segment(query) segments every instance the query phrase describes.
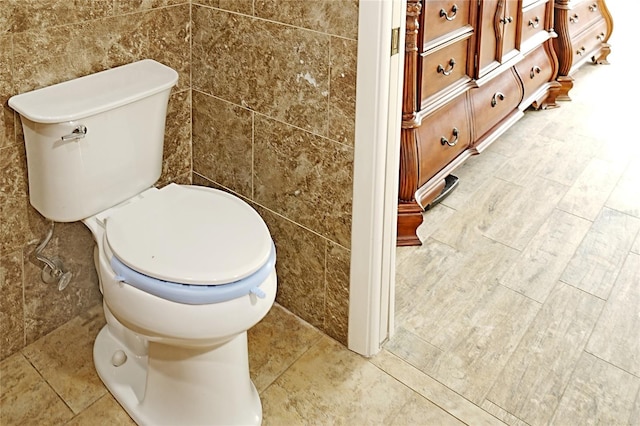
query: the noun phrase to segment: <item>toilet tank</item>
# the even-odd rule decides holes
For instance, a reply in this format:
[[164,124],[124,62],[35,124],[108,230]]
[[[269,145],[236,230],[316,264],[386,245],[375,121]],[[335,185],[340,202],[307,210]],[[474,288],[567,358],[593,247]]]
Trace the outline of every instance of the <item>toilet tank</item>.
[[28,171],[30,202],[45,218],[60,222],[77,221],[93,215],[131,197],[152,186],[161,175],[166,112],[170,92],[179,77],[175,70],[150,59],[147,59],[18,95],[9,99],[9,105],[20,114],[24,134]]

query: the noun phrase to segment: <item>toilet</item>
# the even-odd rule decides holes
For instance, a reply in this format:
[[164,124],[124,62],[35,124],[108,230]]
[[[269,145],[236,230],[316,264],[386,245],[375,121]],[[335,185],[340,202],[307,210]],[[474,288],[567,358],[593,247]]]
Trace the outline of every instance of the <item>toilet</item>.
[[249,376],[247,331],[265,317],[274,302],[277,288],[275,247],[267,227],[256,211],[243,200],[220,190],[201,186],[170,184],[159,189],[154,186],[161,173],[165,122],[169,93],[179,78],[176,71],[158,62],[147,59],[11,97],[8,104],[21,115],[28,165],[30,202],[45,218],[60,222],[82,221],[90,230],[96,242],[94,257],[102,294],[106,324],[96,338],[93,351],[95,367],[101,380],[138,425],[207,425],[260,424],[263,416],[259,395]]

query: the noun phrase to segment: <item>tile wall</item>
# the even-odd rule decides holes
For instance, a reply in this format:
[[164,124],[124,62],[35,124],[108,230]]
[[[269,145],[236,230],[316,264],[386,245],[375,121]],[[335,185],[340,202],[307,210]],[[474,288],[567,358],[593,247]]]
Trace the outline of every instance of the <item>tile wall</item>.
[[358,0],[316,0],[312,1],[266,0],[227,1],[221,0],[194,0],[192,10],[193,155],[194,183],[223,187],[249,200],[259,211],[269,226],[277,246],[279,287],[277,301],[297,315],[343,343],[347,341],[348,300],[355,105]]
[[278,249],[279,303],[344,344],[347,336],[355,98],[358,0],[316,0],[312,2],[281,0],[87,0],[71,2],[64,0],[3,0],[0,14],[0,257],[0,360],[101,301],[92,260],[92,236],[81,223],[59,224],[46,252],[60,256],[76,277],[63,293],[40,280],[40,266],[32,253],[49,225],[29,204],[26,166],[20,120],[7,105],[9,96],[145,58],[153,58],[176,69],[180,76],[169,103],[163,170],[160,182],[195,183],[224,188],[246,199],[261,213],[270,228]]
[[58,225],[45,253],[59,255],[75,277],[64,291],[58,291],[57,286],[44,284],[40,278],[41,265],[33,256],[33,251],[48,229],[48,223],[29,204],[25,153],[19,117],[6,104],[10,96],[148,57],[162,62],[176,69],[181,77],[170,99],[163,171],[160,184],[172,181],[191,183],[190,3],[185,0],[136,1],[132,0],[88,0],[71,2],[67,0],[3,0],[0,11],[0,184],[0,360],[34,341],[100,301],[100,295],[92,259],[93,242],[90,232],[79,222]]

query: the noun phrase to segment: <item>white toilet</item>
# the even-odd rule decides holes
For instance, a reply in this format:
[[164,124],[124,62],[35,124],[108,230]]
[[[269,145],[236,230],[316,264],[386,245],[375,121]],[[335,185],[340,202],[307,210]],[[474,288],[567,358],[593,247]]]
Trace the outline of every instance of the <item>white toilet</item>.
[[144,60],[12,97],[8,104],[21,115],[26,147],[31,204],[46,218],[61,222],[82,221],[92,232],[96,242],[95,256],[107,323],[95,340],[94,355],[96,370],[108,389],[139,425],[261,424],[262,412],[259,396],[249,376],[247,330],[261,320],[272,307],[276,293],[275,248],[264,221],[247,203],[225,192],[205,187],[170,184],[158,190],[152,186],[160,177],[166,112],[169,95],[179,76],[174,70],[152,60]]

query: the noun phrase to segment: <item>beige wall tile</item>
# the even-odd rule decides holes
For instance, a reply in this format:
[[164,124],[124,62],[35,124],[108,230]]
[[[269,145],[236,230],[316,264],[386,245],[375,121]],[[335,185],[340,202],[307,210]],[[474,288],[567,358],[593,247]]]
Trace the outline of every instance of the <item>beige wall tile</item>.
[[345,247],[350,247],[352,189],[353,149],[277,121],[256,114],[255,122],[254,163],[254,196],[256,202],[308,228]]
[[0,425],[22,425],[31,424],[35,425],[54,424],[63,424],[73,416],[73,412],[67,407],[63,401],[22,354],[18,353],[0,362],[0,375],[2,379],[0,391]]
[[6,27],[2,30],[16,33],[26,31],[35,27],[42,28],[48,28],[65,23],[71,24],[111,16],[114,12],[114,0],[106,0],[78,1],[72,2],[65,0],[4,0],[3,5],[4,13],[0,12],[0,22]]
[[[9,98],[13,93],[13,78],[11,72],[12,55],[13,43],[13,39],[11,35],[0,35],[0,62],[3,66],[0,66],[0,102],[1,106],[0,115],[0,149],[7,146],[15,143],[15,134],[14,125],[15,121],[13,109],[9,108],[7,102]],[[0,12],[0,26],[3,13],[4,12]]]
[[173,182],[177,181],[181,176],[190,175],[192,168],[191,119],[191,96],[190,91],[182,91],[172,93],[169,102],[165,127],[165,134],[162,173],[158,184]]
[[253,15],[254,7],[254,0],[192,0],[193,4],[206,6],[213,7],[225,10],[249,15]]
[[193,171],[229,189],[250,199],[253,199],[252,182],[253,140],[253,112],[247,109],[196,91],[193,91]]
[[114,0],[116,13],[127,13],[162,7],[180,4],[184,4],[189,2],[189,0]]
[[29,245],[24,265],[25,307],[25,321],[26,343],[31,343],[93,306],[101,302],[101,297],[93,257],[94,240],[88,228],[79,221],[67,224],[56,224],[54,235],[43,254],[51,258],[55,255],[61,257],[67,270],[73,272],[73,279],[63,291],[59,291],[57,283],[47,284],[41,280],[42,263],[34,258],[33,252],[38,242]]
[[193,84],[194,88],[228,101],[323,136],[327,136],[329,83],[329,54],[330,36],[323,34],[205,7],[194,6],[192,15],[193,25]]
[[328,138],[351,146],[355,145],[355,118],[356,84],[357,52],[357,41],[331,37],[330,80],[329,111],[329,129]]
[[346,346],[348,342],[349,295],[350,273],[350,261],[351,251],[331,242],[327,242],[326,271],[326,310],[325,324],[323,329],[327,334]]
[[24,346],[24,316],[23,295],[22,252],[19,250],[15,252],[0,258],[0,293],[2,296],[0,299],[0,359],[4,359],[9,355],[20,349]]
[[278,280],[277,302],[312,325],[322,329],[325,323],[325,268],[326,240],[314,233],[266,209],[258,207],[258,211],[268,225],[277,250],[276,268]]
[[255,0],[255,10],[256,16],[270,20],[310,29],[317,31],[353,39],[357,39],[358,5],[358,0],[320,0],[308,1],[286,0]]

